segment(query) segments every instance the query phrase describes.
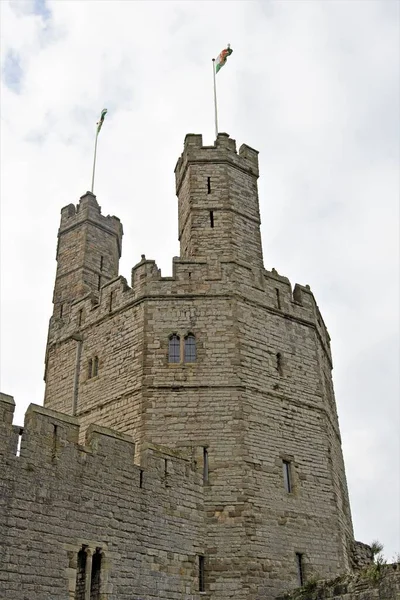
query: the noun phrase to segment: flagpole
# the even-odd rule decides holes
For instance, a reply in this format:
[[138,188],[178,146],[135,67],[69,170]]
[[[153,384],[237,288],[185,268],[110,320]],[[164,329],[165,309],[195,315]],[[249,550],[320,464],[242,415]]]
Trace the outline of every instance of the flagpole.
[[98,127],[97,128],[95,141],[94,158],[93,166],[92,179],[91,192],[93,193],[94,186],[95,170],[97,150],[98,132],[99,134]]
[[217,139],[218,133],[218,125],[217,104],[216,83],[215,63],[215,59],[213,57],[212,61],[213,69],[213,74],[214,94],[214,103],[215,123],[215,136]]

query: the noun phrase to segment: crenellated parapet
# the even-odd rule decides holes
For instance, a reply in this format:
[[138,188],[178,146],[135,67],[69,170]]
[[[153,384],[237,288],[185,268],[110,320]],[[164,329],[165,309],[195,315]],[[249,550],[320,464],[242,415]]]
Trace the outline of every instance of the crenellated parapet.
[[[85,533],[65,543],[72,555],[69,570],[76,575],[76,546],[92,557],[99,547],[106,557],[113,552],[119,567],[121,587],[111,591],[118,600],[125,600],[124,591],[141,600],[198,599],[201,566],[206,567],[206,588],[213,600],[239,599],[273,598],[288,586],[294,588],[301,572],[329,577],[351,569],[352,526],[332,379],[332,360],[329,334],[310,286],[294,284],[274,268],[264,268],[257,183],[259,172],[257,151],[244,144],[237,150],[235,140],[222,132],[212,146],[204,146],[201,135],[188,134],[175,170],[178,207],[179,256],[172,259],[172,275],[164,278],[156,262],[142,255],[128,280],[117,274],[122,228],[115,217],[103,217],[95,197],[87,192],[78,205],[62,209],[54,306],[47,347],[45,409],[30,406],[23,429],[11,425],[12,400],[3,401],[2,447],[12,467],[9,497],[19,502],[17,480],[26,488],[24,476],[41,484],[33,495],[53,507],[66,490],[76,505],[66,499],[65,512],[69,526],[72,514]],[[125,573],[139,574],[137,581],[124,581]],[[107,528],[107,535],[96,528],[101,523]]]
[[170,485],[176,486],[176,491],[184,496],[187,492],[198,495],[197,501],[201,503],[202,491],[202,477],[193,458],[194,449],[173,449],[163,446],[147,443],[141,450],[141,465],[135,461],[135,440],[129,435],[92,423],[85,432],[85,444],[80,444],[80,426],[78,418],[40,406],[31,404],[27,410],[23,427],[12,425],[15,404],[12,397],[1,393],[0,398],[1,433],[0,444],[0,455],[7,464],[9,469],[24,470],[34,473],[35,485],[40,485],[41,479],[45,480],[48,476],[48,468],[54,468],[54,474],[70,473],[71,478],[81,472],[84,464],[87,482],[103,479],[106,472],[111,491],[121,477],[130,487],[138,489],[150,486],[154,489],[164,486],[166,475]]
[[259,173],[258,151],[245,144],[241,145],[238,152],[236,148],[236,141],[229,137],[228,133],[219,133],[213,146],[203,146],[203,139],[201,134],[187,134],[184,143],[184,149],[182,154],[178,160],[175,168],[176,186],[176,192],[178,196],[187,169],[190,164],[199,163],[229,164],[243,171],[258,177]]
[[123,228],[119,218],[115,216],[104,216],[101,212],[101,208],[98,203],[96,197],[93,193],[88,191],[80,199],[78,205],[70,204],[61,209],[61,218],[58,236],[85,223],[91,223],[96,227],[104,230],[111,235],[115,236],[119,251],[119,256],[121,256],[121,248],[122,244]]
[[[0,597],[22,599],[29,589],[30,600],[48,598],[75,598],[80,579],[80,554],[84,550],[87,557],[101,555],[100,569],[102,594],[114,594],[121,600],[135,598],[168,600],[179,595],[183,584],[194,600],[198,600],[198,556],[204,554],[203,499],[202,476],[192,458],[193,450],[180,451],[148,444],[142,451],[143,464],[137,464],[135,457],[135,440],[130,436],[93,423],[86,432],[84,445],[79,443],[79,424],[76,418],[35,405],[28,408],[23,429],[11,425],[14,403],[11,397],[0,394],[0,475],[1,483],[0,510],[0,537],[8,551],[0,556]],[[18,567],[24,555],[23,575]],[[28,582],[35,580],[35,587],[31,589]],[[121,572],[125,574],[122,587]],[[178,581],[174,573],[181,574]]]

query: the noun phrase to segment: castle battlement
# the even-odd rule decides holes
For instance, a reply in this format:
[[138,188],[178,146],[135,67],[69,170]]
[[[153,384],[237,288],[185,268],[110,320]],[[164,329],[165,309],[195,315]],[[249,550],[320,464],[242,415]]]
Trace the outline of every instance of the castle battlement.
[[175,167],[176,185],[176,193],[178,194],[188,166],[191,163],[206,163],[211,162],[215,164],[221,164],[228,163],[237,168],[258,177],[259,173],[258,151],[243,143],[237,153],[236,146],[236,141],[230,137],[228,133],[219,133],[213,146],[203,146],[203,139],[201,134],[187,134],[184,143],[184,150]]
[[80,426],[78,418],[33,404],[28,407],[23,427],[12,424],[15,405],[13,397],[0,393],[0,416],[1,420],[0,453],[2,460],[7,461],[10,468],[25,469],[33,473],[36,481],[40,481],[50,467],[55,469],[54,473],[82,471],[87,470],[86,477],[105,479],[105,475],[116,484],[120,475],[124,480],[124,484],[137,489],[142,485],[145,477],[146,485],[154,489],[164,485],[167,477],[169,487],[176,486],[177,491],[184,486],[201,495],[202,480],[201,473],[196,468],[196,448],[175,449],[149,443],[141,447],[141,464],[135,463],[135,441],[131,436],[94,423],[89,426],[85,432],[85,443],[80,445]]
[[[115,597],[121,600],[156,598],[163,600],[181,597],[182,586],[176,574],[183,578],[188,597],[198,600],[198,556],[204,554],[204,508],[202,476],[191,456],[194,450],[180,451],[150,444],[142,449],[143,464],[135,465],[135,444],[131,436],[94,424],[87,429],[85,445],[78,444],[79,430],[78,419],[35,405],[28,407],[23,428],[12,426],[14,402],[12,397],[0,393],[0,537],[7,552],[0,557],[0,598],[23,600],[28,592],[30,600],[49,598],[64,600],[79,598],[81,557],[83,550],[88,561],[83,578],[93,585],[94,573],[98,568],[103,598]],[[17,582],[15,578],[19,571],[21,575]],[[124,573],[123,581],[118,575]],[[94,561],[101,556],[101,562]]]
[[59,232],[59,236],[64,233],[86,221],[88,221],[116,236],[119,248],[119,253],[121,256],[121,248],[123,232],[123,227],[118,217],[109,215],[105,216],[101,214],[101,207],[98,205],[96,197],[93,193],[88,191],[80,199],[78,205],[70,204],[61,209],[61,218]]
[[[127,279],[118,275],[122,226],[115,217],[103,217],[94,194],[86,193],[78,205],[62,209],[54,300],[47,345],[44,408],[30,406],[23,429],[12,425],[13,402],[7,397],[0,407],[4,415],[1,446],[9,466],[13,519],[23,491],[29,488],[48,520],[54,510],[72,530],[57,547],[56,563],[62,565],[63,547],[75,557],[84,544],[95,557],[96,547],[112,558],[104,599],[133,600],[199,600],[204,591],[211,600],[272,600],[285,589],[296,587],[299,577],[332,577],[351,569],[354,540],[332,378],[332,361],[329,335],[310,285],[294,284],[275,269],[264,269],[257,181],[259,175],[258,152],[245,144],[237,150],[235,140],[222,132],[212,146],[204,146],[202,135],[187,134],[175,171],[178,206],[179,256],[172,259],[172,275],[164,278],[156,262],[143,254]],[[80,583],[80,572],[72,560],[68,577]],[[68,600],[85,600],[71,591]],[[112,579],[117,587],[109,592]]]
[[244,297],[250,297],[260,305],[274,312],[285,315],[289,318],[305,321],[316,330],[331,361],[330,337],[310,287],[296,283],[293,289],[288,278],[279,274],[275,269],[255,272],[246,264],[234,264],[197,260],[173,258],[173,276],[163,277],[155,261],[142,256],[142,260],[132,268],[131,288],[124,277],[120,276],[105,283],[98,293],[91,292],[71,304],[70,312],[62,319],[52,316],[52,332],[51,343],[56,342],[112,316],[152,297],[156,298],[176,296],[199,297],[218,294],[223,295],[241,292]]

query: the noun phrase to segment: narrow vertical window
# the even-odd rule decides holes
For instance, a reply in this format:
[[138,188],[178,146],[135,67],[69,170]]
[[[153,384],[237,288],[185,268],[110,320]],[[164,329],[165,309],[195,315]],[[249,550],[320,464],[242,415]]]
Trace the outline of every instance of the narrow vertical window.
[[93,377],[97,376],[98,374],[98,370],[99,360],[97,356],[95,356],[93,360]]
[[210,227],[213,228],[214,228],[214,212],[212,211],[209,212],[210,220]]
[[113,311],[112,310],[113,303],[113,299],[114,291],[112,291],[110,292],[109,305],[109,312]]
[[22,439],[23,432],[23,428],[20,428],[19,430],[18,437],[16,453],[17,458],[18,457],[20,456]]
[[211,192],[211,178],[209,177],[207,177],[207,193],[210,194]]
[[58,426],[55,424],[53,424],[53,436],[52,455],[52,461],[54,461],[56,459],[57,455],[57,440]]
[[143,470],[141,469],[139,473],[139,487],[142,488],[143,488]]
[[199,556],[199,591],[204,593],[205,589],[205,560],[204,556],[200,555]]
[[277,288],[275,289],[276,293],[276,301],[277,307],[280,311],[281,307],[280,294],[280,290]]
[[63,316],[63,305],[61,302],[60,309],[60,318],[64,317]]
[[91,579],[90,596],[90,600],[100,600],[101,573],[101,568],[102,556],[100,548],[96,548],[96,550],[92,558],[92,568]]
[[300,587],[304,585],[304,571],[303,558],[303,554],[301,553],[296,553],[296,561],[298,576],[298,580]]
[[276,355],[276,368],[280,376],[284,375],[283,374],[282,363],[282,357],[281,353],[278,352]]
[[289,461],[283,460],[283,468],[284,486],[287,493],[291,493],[292,491],[291,469],[291,464]]
[[98,292],[100,290],[101,286],[101,277],[99,274],[98,279],[98,287],[97,285]]
[[103,256],[101,256],[100,259],[100,271],[103,271]]
[[93,361],[94,360],[90,359],[88,361],[88,378],[89,380],[92,376],[93,362]]
[[85,600],[86,580],[86,570],[87,556],[86,551],[84,545],[78,553],[77,558],[76,586],[75,587],[75,600]]
[[164,459],[164,476],[167,477],[168,475],[168,459]]
[[208,455],[208,451],[206,447],[204,447],[203,450],[203,483],[208,483],[209,479],[209,468]]
[[83,312],[83,309],[80,309],[79,311],[78,324],[79,328],[82,324]]
[[192,363],[196,361],[196,342],[195,337],[193,334],[189,334],[185,337],[184,356],[184,361]]
[[169,338],[168,361],[170,363],[179,363],[180,361],[180,338],[178,335],[174,334]]

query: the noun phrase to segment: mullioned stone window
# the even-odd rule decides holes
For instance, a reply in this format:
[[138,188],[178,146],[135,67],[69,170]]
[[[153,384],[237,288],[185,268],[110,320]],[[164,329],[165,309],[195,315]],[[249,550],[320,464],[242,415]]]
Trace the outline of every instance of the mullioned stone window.
[[77,554],[76,573],[75,589],[74,600],[99,600],[105,597],[101,593],[102,576],[101,572],[102,564],[102,553],[101,548],[97,547],[93,553],[89,549],[87,545],[83,545]]
[[174,333],[169,337],[168,350],[168,363],[177,364],[182,362],[187,363],[193,363],[197,361],[196,341],[195,334],[189,333],[182,339],[178,334]]

